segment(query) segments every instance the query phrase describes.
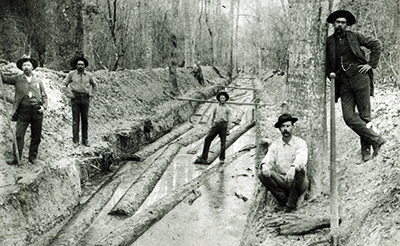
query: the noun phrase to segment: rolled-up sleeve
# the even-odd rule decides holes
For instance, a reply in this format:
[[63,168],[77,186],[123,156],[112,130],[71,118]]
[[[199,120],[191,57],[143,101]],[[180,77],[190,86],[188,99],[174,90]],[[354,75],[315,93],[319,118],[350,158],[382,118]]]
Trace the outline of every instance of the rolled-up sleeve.
[[64,79],[62,84],[65,86],[69,86],[68,85],[72,80],[72,76],[71,72],[69,73],[68,74],[65,79]]
[[298,143],[296,143],[297,146],[295,159],[293,163],[294,167],[295,165],[296,170],[299,170],[304,169],[308,160],[308,150],[306,142],[302,139],[299,138],[297,139]]

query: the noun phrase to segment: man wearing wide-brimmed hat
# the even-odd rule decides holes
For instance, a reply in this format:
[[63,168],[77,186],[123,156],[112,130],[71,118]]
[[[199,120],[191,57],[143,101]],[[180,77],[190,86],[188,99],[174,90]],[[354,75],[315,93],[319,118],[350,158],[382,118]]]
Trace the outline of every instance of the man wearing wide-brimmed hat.
[[[16,125],[16,135],[19,157],[21,158],[24,145],[24,138],[26,130],[29,124],[31,125],[31,141],[29,151],[29,162],[32,163],[37,159],[38,149],[41,139],[42,126],[43,118],[43,112],[47,107],[47,95],[42,81],[31,72],[38,66],[37,60],[28,57],[24,57],[16,62],[17,67],[24,72],[22,74],[11,76],[2,75],[2,79],[5,84],[10,84],[15,86],[15,97],[12,112],[12,120],[17,122]],[[17,158],[15,154],[13,160],[7,160],[7,164],[17,164]]]
[[226,137],[229,132],[228,127],[231,121],[231,114],[230,110],[226,104],[229,99],[228,92],[222,91],[217,94],[216,98],[220,103],[213,109],[211,117],[211,128],[208,134],[205,139],[202,155],[196,159],[195,164],[207,164],[205,165],[211,164],[207,160],[208,158],[208,154],[211,143],[214,138],[219,134],[221,145],[221,149],[219,159],[220,159],[220,163],[224,163],[225,157],[226,141]]
[[72,112],[73,120],[73,143],[76,148],[79,144],[79,135],[80,121],[82,126],[81,128],[82,132],[81,139],[82,137],[82,144],[88,147],[90,146],[88,140],[88,120],[89,106],[90,98],[94,96],[97,89],[97,85],[94,78],[92,74],[84,70],[88,65],[88,61],[83,57],[79,57],[73,60],[72,65],[77,69],[70,72],[65,79],[63,83],[67,87],[69,86],[72,92],[71,99]]
[[275,140],[270,146],[266,155],[263,159],[261,163],[257,174],[260,180],[278,201],[278,206],[276,207],[276,211],[284,210],[286,212],[290,212],[296,209],[297,201],[300,195],[306,191],[308,187],[308,182],[306,174],[306,165],[308,157],[308,151],[306,142],[302,139],[293,135],[292,133],[294,124],[298,119],[293,117],[289,114],[282,114],[275,125],[275,128],[278,128],[282,134],[282,138]]
[[[382,47],[381,42],[376,38],[364,36],[363,34],[353,31],[347,30],[348,27],[356,23],[356,19],[352,13],[346,10],[339,10],[330,14],[326,21],[334,25],[335,33],[327,38],[326,47],[326,75],[329,76],[332,72],[336,74],[335,87],[335,97],[336,103],[341,97],[341,102],[344,121],[352,130],[360,136],[362,160],[367,161],[371,159],[371,145],[374,151],[372,157],[378,155],[379,150],[386,140],[371,129],[371,109],[370,96],[374,95],[373,76],[373,68],[377,68]],[[361,47],[362,46],[370,50],[369,60],[367,60]],[[358,113],[354,110],[357,106]]]

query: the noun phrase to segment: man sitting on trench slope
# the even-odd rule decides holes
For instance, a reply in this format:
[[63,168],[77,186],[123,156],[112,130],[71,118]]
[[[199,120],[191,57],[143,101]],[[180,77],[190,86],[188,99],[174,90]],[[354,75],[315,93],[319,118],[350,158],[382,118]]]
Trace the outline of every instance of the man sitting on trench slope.
[[274,141],[271,145],[266,155],[260,165],[257,175],[266,188],[271,192],[278,202],[278,206],[276,211],[284,210],[286,212],[291,212],[296,209],[297,201],[300,195],[305,192],[308,186],[308,181],[306,175],[306,167],[308,151],[306,142],[302,139],[292,135],[293,127],[294,123],[299,119],[293,117],[289,114],[284,114],[279,117],[275,127],[279,129],[283,137]]

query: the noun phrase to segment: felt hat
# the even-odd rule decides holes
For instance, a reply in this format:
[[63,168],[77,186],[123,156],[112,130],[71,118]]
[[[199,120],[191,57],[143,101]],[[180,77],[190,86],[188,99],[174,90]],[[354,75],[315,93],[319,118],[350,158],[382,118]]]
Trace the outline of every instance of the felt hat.
[[32,65],[34,70],[36,68],[38,67],[38,61],[35,59],[25,56],[22,57],[22,58],[17,61],[16,65],[20,70],[24,70],[22,68],[23,63],[27,62],[27,61],[31,62]]
[[78,57],[74,59],[71,64],[72,66],[72,67],[76,68],[76,65],[78,61],[83,61],[85,65],[86,68],[88,66],[88,62],[87,59],[86,59],[83,57]]
[[348,27],[356,23],[356,20],[354,15],[350,12],[346,10],[337,10],[330,14],[327,19],[327,22],[333,24],[336,20],[338,18],[342,18],[342,17],[346,19]]
[[220,91],[216,96],[216,98],[219,102],[220,100],[220,96],[223,95],[226,97],[226,101],[230,100],[229,99],[229,96],[227,92],[223,91]]
[[280,116],[279,115],[278,122],[274,124],[275,128],[280,128],[280,127],[284,122],[291,121],[293,125],[298,119],[299,118],[294,118],[289,114],[285,113]]

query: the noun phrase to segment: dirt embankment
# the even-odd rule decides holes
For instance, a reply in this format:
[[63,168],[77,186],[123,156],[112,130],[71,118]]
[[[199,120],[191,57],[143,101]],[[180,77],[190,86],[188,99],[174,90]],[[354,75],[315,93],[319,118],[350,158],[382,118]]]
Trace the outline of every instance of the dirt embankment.
[[[130,157],[143,145],[153,141],[168,132],[176,125],[188,120],[196,108],[198,104],[173,100],[168,69],[140,70],[128,70],[116,72],[98,71],[93,73],[99,85],[98,95],[91,101],[89,116],[89,140],[91,147],[80,146],[75,149],[72,144],[72,118],[70,106],[61,83],[66,74],[38,67],[34,73],[44,82],[49,101],[49,106],[44,118],[42,140],[39,149],[38,162],[34,165],[28,165],[27,158],[29,149],[30,130],[27,131],[22,166],[10,166],[4,161],[12,156],[12,140],[9,127],[7,123],[4,102],[0,107],[0,129],[2,137],[0,141],[0,165],[2,173],[0,177],[0,199],[1,204],[0,215],[3,219],[0,228],[0,241],[2,245],[31,245],[47,231],[57,231],[61,226],[59,222],[70,216],[81,200],[83,183],[96,174],[108,169],[119,160]],[[188,97],[209,98],[222,88],[225,81],[211,67],[202,67],[206,83],[202,87],[188,69],[178,69],[179,93]],[[3,68],[3,72],[20,72],[12,63]],[[6,85],[6,91],[9,97],[13,97],[13,87]],[[7,103],[9,109],[13,106]]]
[[[340,226],[340,245],[363,246],[400,245],[400,154],[398,150],[400,145],[400,105],[399,100],[400,90],[390,85],[384,86],[377,84],[376,95],[372,99],[372,122],[374,129],[385,137],[388,141],[383,147],[379,156],[365,163],[361,161],[359,137],[345,125],[342,116],[340,102],[336,104],[336,133],[338,184],[340,201],[339,206],[339,213],[342,222]],[[292,235],[286,236],[280,235],[276,225],[271,224],[277,215],[272,211],[275,205],[275,201],[270,194],[266,195],[266,189],[258,182],[248,219],[248,223],[240,245],[307,245],[316,242],[326,241],[317,245],[330,245],[326,242],[330,237],[330,229],[320,229],[305,235]],[[285,112],[285,77],[274,77],[261,82],[260,87],[265,89],[257,95],[262,102],[275,104],[271,106],[266,106],[259,111],[260,122],[259,127],[261,136],[268,139],[274,139],[280,136],[279,132],[272,127],[280,113]],[[322,188],[323,193],[312,200],[305,201],[293,215],[300,218],[317,217],[330,217],[329,177],[321,183],[328,185]],[[295,134],[302,135],[298,126],[295,130]]]

